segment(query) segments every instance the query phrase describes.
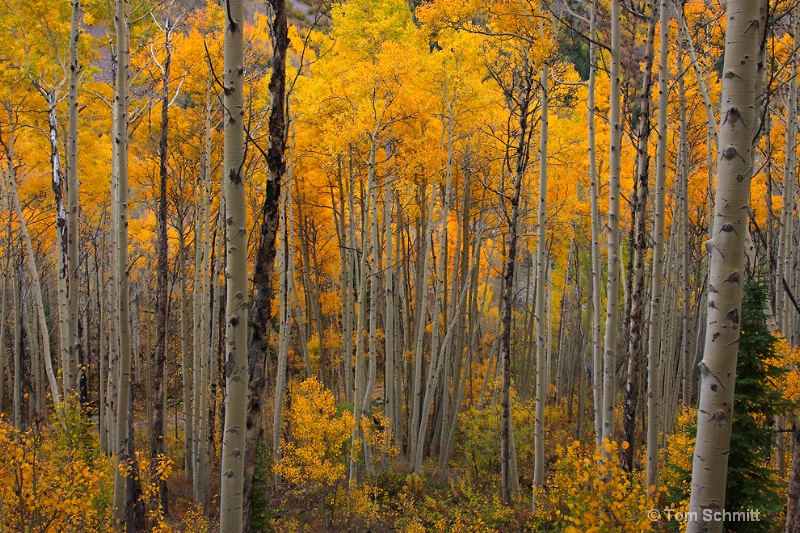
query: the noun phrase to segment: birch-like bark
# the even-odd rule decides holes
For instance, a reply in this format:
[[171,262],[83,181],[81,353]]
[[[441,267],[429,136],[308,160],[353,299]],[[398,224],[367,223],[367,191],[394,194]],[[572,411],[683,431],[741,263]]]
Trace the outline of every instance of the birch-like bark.
[[384,187],[384,251],[385,267],[384,284],[385,314],[384,318],[385,324],[385,378],[384,382],[385,400],[385,413],[390,419],[390,423],[396,446],[399,442],[399,419],[395,416],[396,404],[399,399],[395,394],[395,378],[396,372],[395,351],[396,347],[395,336],[395,310],[396,306],[394,286],[394,281],[392,215],[392,199],[391,180],[386,177]]
[[[0,412],[2,412],[5,406],[5,371],[7,363],[5,344],[6,340],[6,320],[8,305],[8,284],[10,273],[11,258],[13,254],[12,244],[12,228],[13,216],[10,199],[7,198],[7,207],[8,221],[6,229],[6,236],[4,244],[4,253],[5,259],[2,274],[2,286],[0,290],[2,293],[2,307],[0,315]],[[13,301],[11,305],[15,305]]]
[[71,0],[72,9],[69,48],[68,130],[67,141],[67,200],[66,204],[67,220],[67,276],[68,330],[67,335],[68,345],[69,375],[65,376],[66,392],[75,392],[81,370],[79,365],[81,345],[78,333],[79,325],[80,278],[79,269],[79,190],[78,167],[78,86],[81,69],[78,60],[78,44],[83,14],[80,0]]
[[[631,305],[630,309],[627,378],[625,385],[625,399],[623,419],[623,440],[630,445],[620,453],[622,468],[629,472],[632,470],[635,445],[636,412],[639,405],[639,392],[640,366],[643,355],[642,330],[644,326],[644,259],[647,235],[647,203],[650,165],[649,144],[651,128],[651,96],[656,14],[656,10],[651,10],[646,39],[642,90],[639,96],[640,108],[640,123],[637,153],[637,179],[636,194],[633,201],[633,208],[635,219],[631,289],[630,293]],[[661,45],[660,53],[666,54],[665,41]],[[658,12],[666,13],[664,0]],[[659,78],[659,91],[663,90],[660,83],[662,76],[660,71]],[[663,57],[658,68],[666,61]]]
[[620,236],[620,152],[621,148],[620,61],[620,27],[621,13],[620,0],[611,0],[610,90],[610,117],[609,194],[608,223],[608,270],[606,320],[604,344],[603,395],[603,417],[602,440],[614,441],[615,414],[614,409],[617,336],[619,313],[619,294],[620,260],[619,256]]
[[134,479],[124,476],[122,471],[130,460],[129,451],[132,433],[131,414],[131,342],[129,306],[128,239],[128,86],[129,53],[127,6],[127,0],[116,0],[115,9],[115,17],[117,52],[117,73],[114,103],[116,110],[114,129],[114,142],[116,146],[116,159],[112,167],[117,179],[117,231],[118,262],[116,266],[119,286],[119,336],[120,350],[117,382],[118,388],[116,437],[115,450],[117,466],[115,470],[113,517],[118,528],[122,528],[124,524],[123,520],[130,522],[132,506],[127,504],[134,494]]
[[223,83],[224,87],[223,115],[224,133],[224,167],[223,182],[226,211],[226,288],[225,381],[226,385],[225,418],[221,458],[220,533],[241,533],[243,529],[243,494],[248,396],[248,299],[247,236],[246,203],[243,174],[245,151],[244,127],[245,111],[243,100],[243,50],[244,8],[242,0],[229,0],[226,4]]
[[[681,73],[678,78],[678,88],[680,103],[680,123],[679,140],[680,170],[682,182],[681,189],[681,218],[683,230],[682,235],[682,283],[683,295],[682,318],[682,355],[681,359],[682,375],[682,405],[689,406],[692,390],[691,343],[689,336],[690,310],[690,300],[691,296],[689,262],[690,255],[689,244],[689,236],[690,226],[688,210],[689,198],[689,163],[687,105],[684,77]],[[678,72],[683,73],[683,40],[679,36],[678,41],[677,60]]]
[[591,237],[592,321],[592,380],[595,439],[595,445],[599,447],[602,443],[603,419],[603,390],[601,384],[603,380],[602,332],[602,301],[601,297],[602,267],[600,256],[600,232],[599,189],[596,160],[595,129],[595,91],[597,67],[596,46],[596,0],[590,0],[589,80],[587,100],[588,116],[588,148],[590,179]]
[[22,429],[22,361],[23,357],[22,352],[23,348],[22,337],[22,321],[23,303],[21,295],[21,286],[22,280],[21,265],[17,264],[13,270],[14,274],[12,282],[14,303],[13,336],[13,378],[12,401],[12,426],[18,430]]
[[[111,144],[111,169],[110,232],[108,238],[109,245],[106,257],[108,274],[108,291],[107,306],[108,328],[108,372],[106,392],[106,429],[108,437],[108,450],[115,454],[118,440],[116,432],[117,424],[118,400],[119,358],[120,349],[119,336],[119,258],[118,238],[119,234],[119,174],[118,169],[119,147],[115,138]],[[116,91],[116,78],[119,74],[119,57],[115,49],[111,57]],[[119,110],[115,103],[112,107],[112,124],[116,132]]]
[[[776,303],[776,317],[780,331],[788,340],[792,333],[790,326],[790,317],[793,313],[787,292],[783,288],[783,278],[791,285],[792,257],[792,240],[794,236],[794,215],[796,176],[797,124],[797,84],[798,62],[797,54],[793,54],[789,86],[789,92],[787,106],[787,118],[785,139],[784,188],[781,215],[781,226],[777,267],[777,276],[776,285],[779,296]],[[798,45],[798,25],[795,16],[793,26],[794,44]]]
[[[289,329],[290,319],[290,311],[288,282],[290,258],[289,233],[287,226],[288,220],[288,188],[281,193],[279,215],[279,229],[281,237],[281,252],[278,257],[279,283],[278,299],[279,311],[279,327],[275,395],[275,403],[273,413],[273,431],[272,435],[273,461],[277,465],[281,459],[281,435],[283,419],[284,398],[287,384],[288,353],[290,333]],[[280,494],[281,481],[280,477],[276,472],[275,479],[275,493]]]
[[661,296],[663,283],[663,252],[666,186],[667,142],[668,85],[669,71],[668,67],[669,39],[669,4],[667,0],[660,0],[660,34],[659,63],[658,140],[656,156],[656,177],[654,202],[653,259],[651,286],[650,319],[650,330],[648,340],[648,356],[647,375],[648,379],[647,404],[648,411],[647,428],[647,487],[655,494],[658,478],[658,438],[661,400],[658,385],[660,381],[660,356],[659,345],[662,339],[659,327],[662,308]]
[[[364,391],[366,386],[365,377],[364,344],[364,331],[367,326],[367,310],[366,291],[368,278],[367,259],[367,247],[368,231],[362,231],[360,259],[356,276],[359,281],[356,299],[357,309],[355,359],[354,395],[353,408],[353,415],[354,421],[351,440],[353,444],[358,441],[360,433],[360,421]],[[358,479],[358,450],[354,444],[350,460],[349,476],[350,486],[354,488]],[[363,228],[366,215],[371,209],[371,197],[363,193],[361,220]],[[351,241],[355,243],[355,227],[351,225]],[[351,180],[351,197],[354,191],[354,182]]]
[[520,212],[519,204],[521,195],[522,183],[528,161],[530,106],[532,102],[534,82],[532,69],[527,69],[522,76],[521,85],[517,90],[522,92],[517,95],[519,119],[517,137],[515,141],[513,165],[513,192],[508,198],[510,213],[505,206],[506,198],[501,198],[508,223],[507,251],[501,295],[501,327],[499,365],[502,369],[501,396],[501,461],[502,499],[504,503],[509,504],[517,497],[518,481],[513,474],[515,470],[511,408],[511,364],[511,339],[515,275],[517,259],[517,241]]
[[62,381],[65,394],[71,393],[73,386],[74,370],[70,368],[70,345],[68,317],[69,310],[67,289],[68,269],[68,245],[67,212],[64,195],[65,178],[58,146],[59,124],[56,109],[59,100],[54,89],[47,89],[37,83],[36,88],[45,99],[48,106],[48,119],[52,184],[55,199],[56,215],[58,282],[57,296],[59,333],[59,347],[62,372]]
[[707,326],[703,360],[700,364],[701,377],[697,435],[693,464],[690,510],[698,520],[688,520],[687,532],[722,531],[723,520],[706,520],[703,509],[719,510],[724,509],[736,368],[740,329],[740,312],[744,271],[744,240],[747,229],[749,192],[752,173],[752,130],[755,119],[756,80],[759,34],[767,20],[760,15],[758,3],[744,0],[731,0],[728,4],[725,59],[723,68],[722,103],[720,125],[720,150],[715,207],[715,232],[707,243],[711,254]]
[[158,498],[163,516],[168,516],[168,499],[166,479],[159,474],[159,463],[163,460],[166,453],[165,438],[165,420],[167,337],[168,283],[169,268],[168,263],[167,220],[167,187],[169,176],[167,167],[168,151],[169,116],[170,94],[169,89],[172,53],[171,39],[173,29],[168,12],[164,27],[164,60],[161,66],[162,82],[161,105],[161,127],[158,150],[159,156],[159,188],[157,218],[157,266],[156,321],[154,395],[151,440],[151,475],[158,491]]
[[[28,270],[32,281],[32,289],[34,294],[39,328],[42,339],[42,349],[46,372],[53,400],[56,407],[60,406],[60,398],[59,389],[52,363],[50,347],[49,329],[47,325],[43,301],[40,277],[36,265],[34,252],[27,226],[21,208],[16,187],[15,136],[16,123],[13,119],[11,110],[7,108],[9,121],[9,136],[5,146],[6,150],[8,184],[10,189],[13,208],[17,216],[20,230],[26,249]],[[3,304],[5,307],[5,274],[4,272],[3,295]],[[6,247],[12,246],[9,238]],[[0,351],[4,348],[0,342]],[[7,250],[7,260],[10,254]]]
[[434,292],[434,301],[431,311],[431,320],[432,326],[430,350],[430,363],[419,421],[417,446],[414,452],[414,472],[421,474],[422,462],[429,415],[431,409],[441,367],[440,357],[444,357],[444,351],[439,354],[439,319],[444,291],[445,269],[447,250],[447,225],[451,204],[452,173],[453,167],[453,135],[454,121],[452,105],[452,100],[448,100],[447,105],[446,118],[447,122],[444,129],[447,148],[447,156],[445,186],[443,194],[443,205],[440,221],[438,259],[436,286]]
[[423,391],[422,383],[423,347],[425,334],[426,314],[428,295],[427,285],[430,274],[431,262],[428,258],[431,243],[433,204],[435,196],[434,191],[431,191],[427,213],[427,218],[421,250],[418,260],[422,272],[417,278],[417,292],[421,295],[417,299],[415,322],[416,331],[414,357],[414,372],[412,384],[411,409],[411,423],[408,431],[409,435],[408,455],[410,460],[414,459],[419,440],[424,439],[424,435],[419,435],[420,419],[420,413]]
[[181,358],[182,392],[184,423],[184,473],[187,480],[193,480],[194,476],[192,444],[193,427],[192,394],[192,382],[189,343],[189,319],[186,301],[186,271],[184,267],[186,259],[186,250],[184,221],[183,214],[179,212],[178,219],[178,258],[179,293],[181,345]]
[[[369,357],[369,364],[367,380],[360,413],[355,416],[356,424],[360,423],[361,417],[365,417],[369,420],[372,402],[372,396],[377,374],[377,327],[378,287],[381,268],[381,254],[379,242],[378,209],[377,195],[376,170],[377,146],[379,124],[370,137],[370,151],[368,169],[368,187],[371,198],[371,252],[372,262],[370,266],[369,335],[368,343]],[[365,468],[368,475],[374,476],[374,465],[372,460],[370,446],[366,438],[363,441],[363,448]],[[366,255],[366,249],[362,252]]]
[[546,378],[545,356],[548,325],[545,315],[545,288],[547,268],[545,262],[547,207],[547,180],[548,176],[547,157],[549,118],[549,66],[545,63],[542,67],[540,75],[540,140],[539,163],[540,168],[539,179],[537,224],[537,245],[536,260],[537,268],[536,291],[536,377],[534,439],[534,467],[532,507],[535,512],[537,505],[536,491],[542,489],[544,482],[544,415],[547,383]]

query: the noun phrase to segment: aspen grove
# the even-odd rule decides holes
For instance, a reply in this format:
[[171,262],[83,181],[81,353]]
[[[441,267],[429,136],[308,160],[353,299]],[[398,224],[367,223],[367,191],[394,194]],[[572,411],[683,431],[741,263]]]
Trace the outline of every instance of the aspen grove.
[[4,0],[0,2],[0,501],[0,532],[271,532],[328,531],[489,532],[800,532],[800,222],[797,209],[800,4],[789,0],[224,0]]

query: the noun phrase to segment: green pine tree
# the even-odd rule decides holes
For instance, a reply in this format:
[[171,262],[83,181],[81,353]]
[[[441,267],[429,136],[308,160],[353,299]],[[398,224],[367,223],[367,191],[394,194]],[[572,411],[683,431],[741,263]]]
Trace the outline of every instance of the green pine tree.
[[781,495],[782,480],[769,461],[773,446],[774,430],[771,423],[775,416],[790,411],[797,406],[785,399],[780,386],[788,370],[784,367],[777,365],[776,338],[767,327],[767,317],[764,310],[768,305],[769,297],[768,286],[761,281],[745,284],[742,308],[740,345],[738,356],[733,421],[726,493],[726,511],[745,511],[759,509],[761,522],[741,522],[726,524],[727,531],[744,532],[748,531],[761,532],[780,528],[782,524],[781,512],[786,502]]
[[[764,311],[768,304],[768,286],[760,280],[747,283],[744,288],[741,317],[741,330],[734,401],[734,410],[727,478],[725,510],[730,512],[759,510],[759,521],[725,523],[725,531],[740,533],[776,531],[781,530],[785,500],[781,493],[782,481],[770,462],[775,434],[772,424],[775,416],[795,409],[798,405],[784,398],[780,384],[789,370],[777,364],[776,338],[767,327],[767,317]],[[689,497],[691,471],[688,470],[669,491],[668,502],[675,504]],[[687,429],[694,435],[697,429],[694,425]]]

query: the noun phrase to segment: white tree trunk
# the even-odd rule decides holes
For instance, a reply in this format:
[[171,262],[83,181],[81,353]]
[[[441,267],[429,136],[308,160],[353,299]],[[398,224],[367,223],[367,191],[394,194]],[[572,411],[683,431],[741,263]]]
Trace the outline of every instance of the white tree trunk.
[[758,3],[745,0],[731,0],[728,4],[728,20],[722,88],[720,130],[720,151],[715,208],[716,230],[708,242],[711,255],[707,326],[703,360],[700,364],[701,377],[697,435],[693,464],[690,509],[698,519],[687,522],[687,532],[722,531],[723,520],[706,520],[702,510],[724,510],[736,367],[739,343],[742,290],[744,274],[744,240],[747,229],[749,192],[752,173],[752,151],[751,134],[756,115],[755,111],[758,44],[759,33],[766,21],[760,18]]
[[[548,325],[546,318],[545,288],[547,268],[545,264],[546,257],[547,183],[548,174],[547,159],[549,108],[549,78],[548,65],[544,63],[540,75],[540,124],[541,128],[539,162],[540,169],[538,199],[537,228],[537,246],[536,259],[537,269],[535,310],[536,320],[536,375],[534,441],[534,469],[533,484],[534,490],[542,488],[544,483],[544,416],[546,396],[546,382],[547,370],[545,366],[545,356]],[[534,492],[531,506],[536,510],[536,493]]]
[[80,66],[78,60],[78,40],[81,32],[82,8],[79,0],[71,0],[72,8],[69,54],[68,130],[67,143],[67,249],[68,259],[67,263],[68,341],[69,375],[65,377],[68,392],[76,391],[81,370],[79,364],[80,339],[78,333],[80,290],[79,259],[79,193],[78,164],[78,82],[80,74]]
[[117,54],[117,76],[115,88],[115,109],[114,142],[116,146],[116,158],[112,166],[117,182],[117,249],[115,269],[119,288],[119,360],[117,380],[117,412],[115,434],[116,439],[114,452],[116,456],[117,467],[115,471],[113,519],[120,525],[125,517],[127,482],[120,469],[127,461],[130,411],[131,359],[131,347],[129,303],[128,250],[128,134],[127,130],[128,112],[128,37],[127,1],[123,0],[116,0],[115,15]]
[[[55,406],[59,407],[60,403],[59,389],[52,363],[50,344],[49,331],[46,320],[40,279],[36,265],[34,251],[26,223],[21,208],[16,187],[15,144],[15,124],[9,111],[9,122],[10,128],[7,146],[8,177],[14,211],[16,212],[22,237],[26,247],[27,263],[32,282],[40,333],[42,337],[42,343],[43,355],[48,381]],[[5,275],[4,273],[3,294],[3,303],[5,306]],[[9,241],[6,246],[11,246]],[[0,343],[0,349],[4,348]]]
[[620,58],[620,25],[621,15],[620,0],[611,0],[610,113],[609,196],[608,221],[608,271],[606,320],[604,344],[603,395],[603,422],[602,439],[614,440],[615,416],[614,408],[616,392],[615,376],[619,307],[620,260],[619,256],[620,234],[620,153],[621,149]]
[[225,419],[221,457],[220,533],[241,533],[243,526],[243,486],[248,384],[247,329],[248,298],[247,237],[246,203],[243,172],[245,152],[244,134],[243,75],[243,41],[244,9],[242,0],[229,0],[226,5],[223,83],[224,87],[223,119],[224,127],[224,168],[223,181],[226,210],[226,270],[227,286],[225,352],[225,378],[226,386]]
[[591,234],[592,326],[592,381],[595,439],[595,445],[599,447],[602,443],[603,411],[603,394],[602,383],[603,379],[602,328],[602,301],[601,296],[602,266],[600,258],[600,232],[599,189],[596,160],[595,131],[595,84],[597,68],[596,47],[595,43],[596,35],[596,0],[591,0],[590,25],[589,64],[589,81],[587,101],[588,113],[588,149],[590,176]]
[[662,308],[661,296],[663,283],[663,253],[666,186],[667,145],[668,82],[669,72],[668,64],[669,42],[669,4],[667,0],[660,0],[660,31],[659,66],[658,137],[656,157],[656,178],[654,199],[653,260],[651,283],[650,326],[648,341],[648,356],[647,375],[648,379],[647,460],[647,489],[653,488],[653,495],[658,482],[658,438],[660,415],[660,356],[659,345],[662,339],[659,327]]

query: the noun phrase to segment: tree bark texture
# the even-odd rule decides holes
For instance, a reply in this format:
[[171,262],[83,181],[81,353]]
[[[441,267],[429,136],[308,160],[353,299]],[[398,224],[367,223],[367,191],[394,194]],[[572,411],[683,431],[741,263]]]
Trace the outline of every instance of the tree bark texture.
[[745,0],[731,0],[728,4],[720,122],[720,149],[715,207],[715,231],[707,243],[711,255],[707,323],[704,354],[700,367],[701,375],[697,435],[693,464],[690,512],[695,512],[697,519],[688,522],[687,529],[690,533],[704,531],[722,531],[723,521],[704,521],[703,509],[724,510],[736,367],[740,329],[740,312],[744,274],[744,241],[747,230],[749,192],[752,173],[752,128],[755,120],[756,80],[759,33],[766,21],[760,17],[758,3]]

